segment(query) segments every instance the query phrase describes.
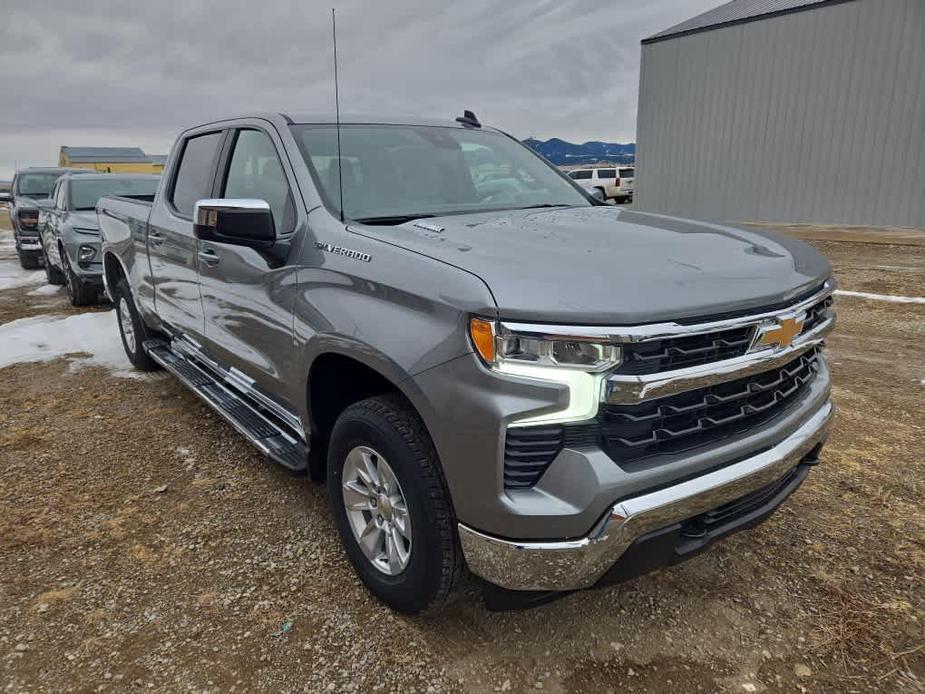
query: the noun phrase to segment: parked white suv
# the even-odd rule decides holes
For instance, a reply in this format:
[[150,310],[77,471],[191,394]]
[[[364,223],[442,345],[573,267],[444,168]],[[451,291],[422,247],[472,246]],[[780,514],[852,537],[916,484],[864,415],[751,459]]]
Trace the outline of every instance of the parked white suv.
[[633,193],[634,167],[614,167],[612,168],[596,168],[578,169],[567,172],[567,175],[583,187],[589,190],[597,189],[601,191],[605,199],[614,199],[620,202],[624,202],[632,198]]

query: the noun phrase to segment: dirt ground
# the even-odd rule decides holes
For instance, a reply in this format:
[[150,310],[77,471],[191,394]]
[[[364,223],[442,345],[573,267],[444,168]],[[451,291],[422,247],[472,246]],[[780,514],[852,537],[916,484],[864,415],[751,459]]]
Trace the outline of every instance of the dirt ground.
[[[578,593],[547,606],[523,612],[488,613],[473,579],[457,604],[435,618],[398,617],[371,598],[353,575],[337,542],[323,489],[274,467],[199,401],[166,375],[126,380],[97,367],[74,371],[66,359],[0,369],[0,685],[7,691],[145,691],[698,692],[923,692],[925,665],[925,306],[842,297],[838,299],[839,327],[829,344],[839,416],[821,464],[780,512],[756,530],[736,535],[687,563],[611,589]],[[925,297],[925,243],[846,231],[819,236],[812,229],[796,228],[833,261],[842,289]],[[34,297],[28,288],[0,291],[0,323],[42,313],[69,314],[64,294]]]

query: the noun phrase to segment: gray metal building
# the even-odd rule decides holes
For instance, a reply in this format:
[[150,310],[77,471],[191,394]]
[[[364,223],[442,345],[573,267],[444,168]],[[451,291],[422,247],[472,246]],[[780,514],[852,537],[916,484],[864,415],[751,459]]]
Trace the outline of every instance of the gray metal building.
[[711,220],[812,222],[860,225],[925,227],[925,0],[735,0],[642,41],[637,141],[636,206],[644,210]]

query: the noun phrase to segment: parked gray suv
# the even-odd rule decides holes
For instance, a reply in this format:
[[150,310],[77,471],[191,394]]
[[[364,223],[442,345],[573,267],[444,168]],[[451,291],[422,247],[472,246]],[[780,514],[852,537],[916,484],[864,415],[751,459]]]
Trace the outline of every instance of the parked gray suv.
[[798,487],[818,459],[833,413],[823,340],[834,324],[831,268],[814,249],[784,236],[625,210],[601,204],[514,138],[480,124],[470,112],[452,122],[345,119],[339,130],[330,118],[278,114],[217,121],[180,134],[153,201],[105,197],[98,203],[105,280],[116,305],[124,349],[138,369],[167,368],[274,461],[327,483],[333,513],[347,556],[370,591],[399,611],[417,612],[442,605],[453,592],[465,567],[484,579],[490,607],[533,604],[576,589],[607,585],[692,556],[718,538],[762,521]]
[[96,303],[102,289],[102,257],[100,249],[96,204],[100,196],[119,195],[153,199],[160,177],[155,175],[129,174],[65,174],[57,180],[49,198],[36,202],[42,209],[41,237],[45,271],[48,282],[54,285],[65,285],[72,306],[80,306]]

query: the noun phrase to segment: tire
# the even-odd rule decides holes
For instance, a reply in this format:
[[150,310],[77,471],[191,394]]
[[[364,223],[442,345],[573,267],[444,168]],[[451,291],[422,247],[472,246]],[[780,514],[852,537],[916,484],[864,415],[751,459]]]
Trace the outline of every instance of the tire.
[[34,270],[39,268],[39,258],[37,253],[18,250],[18,255],[20,264],[23,269]]
[[607,197],[606,189],[602,187],[598,187],[597,190],[599,190],[602,196],[601,200],[605,203],[608,199],[608,195]]
[[43,247],[43,255],[44,265],[47,282],[52,285],[60,286],[65,284],[65,276],[59,269],[53,266]]
[[[414,614],[437,609],[448,603],[463,574],[464,563],[456,526],[455,516],[434,446],[420,418],[399,393],[365,399],[346,408],[334,425],[329,446],[327,484],[335,522],[345,551],[357,574],[370,591],[388,606],[400,612]],[[358,460],[374,465],[385,493],[370,493],[376,485],[367,486],[354,472]],[[383,526],[369,532],[366,551],[361,546],[354,527],[368,521],[367,530],[376,524],[376,514],[381,514]],[[393,554],[387,552],[386,535],[397,539],[392,541]],[[367,557],[381,550],[383,557],[377,560]],[[392,473],[395,482],[389,489],[388,472]],[[345,497],[356,507],[348,512]],[[403,516],[407,536],[400,531]],[[354,485],[345,492],[344,480]],[[366,490],[362,493],[355,492],[360,487]]]
[[125,279],[121,278],[114,288],[112,297],[122,342],[127,357],[136,369],[147,372],[159,369],[159,365],[144,351],[143,342],[152,336],[136,308],[129,288]]
[[98,303],[99,289],[93,285],[89,285],[81,280],[77,274],[73,272],[67,254],[62,250],[60,253],[67,293],[72,305],[78,307],[90,305]]

